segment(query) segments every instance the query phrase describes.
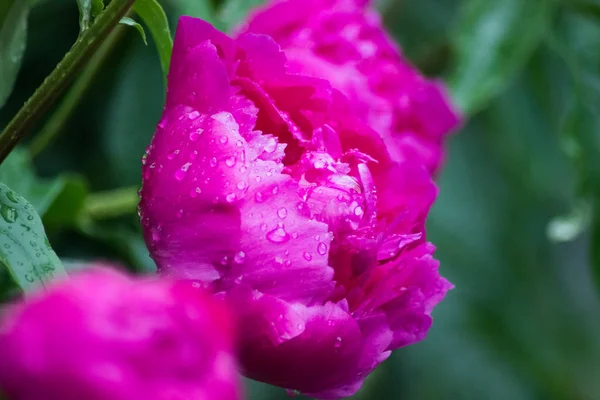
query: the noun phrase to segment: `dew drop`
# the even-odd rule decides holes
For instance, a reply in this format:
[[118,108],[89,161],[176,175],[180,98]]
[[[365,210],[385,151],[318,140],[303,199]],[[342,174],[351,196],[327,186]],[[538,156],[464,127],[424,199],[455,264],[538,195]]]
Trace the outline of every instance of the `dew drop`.
[[264,150],[267,153],[272,153],[276,150],[277,146],[277,142],[275,138],[271,137],[270,137],[265,145]]
[[4,220],[8,223],[13,223],[16,221],[17,217],[17,210],[4,204],[0,207],[0,214]]
[[287,209],[284,207],[282,207],[278,209],[277,214],[279,218],[284,219],[287,217]]
[[230,203],[234,202],[236,199],[236,195],[233,193],[229,193],[231,194],[226,195],[226,201]]
[[228,263],[228,258],[229,257],[225,256],[221,259],[221,265],[227,265]]
[[260,227],[263,232],[266,232],[268,228],[267,224],[266,223],[262,223]]
[[245,260],[246,255],[245,254],[243,251],[239,251],[241,252],[236,253],[234,257],[234,262],[238,264],[242,264]]
[[189,113],[188,116],[189,119],[193,120],[199,117],[200,113],[197,111],[193,111]]
[[284,229],[283,225],[279,225],[275,230],[270,231],[266,234],[266,238],[270,241],[274,243],[283,243],[287,242],[290,238],[289,234]]
[[317,252],[321,255],[325,255],[327,252],[327,245],[324,243],[322,242],[318,244],[317,248]]
[[255,201],[258,203],[262,203],[264,200],[264,198],[261,192],[256,192],[255,195]]
[[212,157],[209,162],[209,165],[212,167],[216,167],[218,163],[217,159],[215,158],[217,157]]
[[354,210],[354,213],[355,215],[360,217],[364,215],[364,211],[362,207],[361,206],[357,206]]
[[276,186],[272,189],[272,193],[275,195],[277,194],[279,190],[278,186]]
[[203,133],[203,129],[201,128],[199,128],[194,131],[193,131],[189,134],[189,138],[191,141],[195,141],[199,139],[200,135]]
[[235,165],[236,161],[235,157],[234,156],[230,156],[232,157],[227,158],[225,162],[228,167],[233,167]]
[[342,338],[341,337],[337,337],[334,346],[336,349],[341,347],[342,342]]
[[244,190],[246,187],[246,182],[242,181],[240,181],[239,183],[238,181],[237,188],[240,190]]
[[310,253],[306,252],[304,252],[303,256],[305,260],[309,261],[312,260],[312,255]]
[[176,155],[178,155],[180,151],[179,150],[179,149],[175,150],[173,152],[169,153],[167,157],[169,160],[173,160],[174,159]]
[[221,136],[220,141],[222,144],[226,144],[228,141],[228,137],[226,136]]
[[16,196],[15,192],[12,191],[8,191],[6,195],[8,199],[9,200],[14,203],[18,203],[18,200]]

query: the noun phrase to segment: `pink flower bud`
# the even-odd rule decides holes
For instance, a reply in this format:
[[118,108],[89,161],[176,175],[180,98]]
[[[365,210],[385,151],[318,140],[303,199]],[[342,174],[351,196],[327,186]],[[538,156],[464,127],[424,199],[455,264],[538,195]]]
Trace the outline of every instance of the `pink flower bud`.
[[286,55],[268,35],[245,34],[233,40],[199,19],[182,17],[175,38],[165,111],[144,159],[140,211],[146,241],[162,275],[195,280],[232,304],[240,323],[241,363],[248,377],[321,398],[339,398],[356,392],[366,376],[395,349],[423,339],[431,323],[430,313],[452,285],[438,275],[438,262],[432,258],[434,247],[425,241],[424,221],[437,192],[427,169],[412,159],[393,159],[380,135],[363,122],[346,97],[325,80],[288,71]]
[[290,69],[309,75],[328,79],[335,88],[343,92],[348,98],[354,113],[365,117],[370,126],[380,133],[392,158],[397,161],[409,159],[425,164],[430,171],[434,172],[439,168],[443,158],[445,137],[458,126],[460,118],[448,99],[444,85],[440,82],[426,79],[402,56],[399,48],[383,29],[379,14],[367,6],[367,0],[274,0],[255,11],[237,31],[265,34],[269,35],[280,44],[288,57]]
[[0,391],[12,400],[171,400],[175,399],[214,400],[234,400],[240,398],[232,345],[233,334],[226,310],[219,304],[188,284],[176,283],[153,279],[135,280],[108,268],[94,267],[75,274],[73,278],[54,285],[48,291],[35,294],[5,310],[0,328]]

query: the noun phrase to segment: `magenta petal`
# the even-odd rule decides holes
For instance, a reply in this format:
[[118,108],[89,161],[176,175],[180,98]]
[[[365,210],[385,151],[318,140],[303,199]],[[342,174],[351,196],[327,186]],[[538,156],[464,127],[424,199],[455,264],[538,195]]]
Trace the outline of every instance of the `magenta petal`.
[[[238,279],[264,293],[279,297],[288,301],[300,301],[309,302],[327,297],[333,288],[333,269],[328,266],[327,251],[319,251],[319,246],[329,248],[331,239],[327,225],[307,218],[299,207],[303,204],[297,193],[298,188],[288,176],[275,174],[270,177],[264,176],[260,184],[252,187],[248,198],[241,207],[242,219],[242,234],[240,246],[244,255],[232,266],[231,277]],[[262,168],[258,162],[255,168]],[[317,242],[314,237],[320,238]]]
[[[357,371],[354,369],[360,357],[363,345],[359,325],[349,314],[337,305],[331,303],[327,303],[322,306],[305,307],[297,304],[288,306],[304,317],[297,320],[299,328],[304,328],[302,333],[277,345],[267,341],[259,343],[253,340],[245,342],[242,338],[241,357],[246,369],[246,374],[251,378],[320,397],[326,391],[335,396],[340,396],[340,388],[345,387],[350,378],[354,391]],[[269,323],[280,324],[276,318]],[[284,317],[283,323],[288,323]]]
[[10,399],[21,400],[81,399],[154,400],[192,398],[200,400],[234,400],[239,398],[238,380],[233,352],[233,333],[226,309],[190,285],[181,285],[169,281],[135,280],[109,269],[94,267],[74,275],[70,280],[55,284],[43,293],[36,293],[5,311],[0,331],[0,391]]

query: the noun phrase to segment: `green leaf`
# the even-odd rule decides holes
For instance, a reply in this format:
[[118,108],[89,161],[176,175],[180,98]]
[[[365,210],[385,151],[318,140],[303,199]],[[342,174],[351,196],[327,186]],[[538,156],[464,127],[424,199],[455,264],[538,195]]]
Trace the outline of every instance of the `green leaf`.
[[500,1],[478,0],[470,0],[465,2],[463,13],[457,24],[457,30],[453,42],[456,54],[455,67],[449,81],[451,91],[459,107],[467,114],[471,114],[480,109],[490,100],[500,93],[529,59],[532,54],[539,46],[550,25],[555,3],[554,0],[504,0]]
[[0,167],[0,180],[28,199],[38,213],[46,220],[53,225],[72,225],[83,208],[85,198],[87,194],[86,184],[81,177],[74,175],[63,175],[51,180],[41,179],[36,176],[31,160],[27,152],[20,148],[15,148]]
[[42,222],[32,205],[21,196],[4,184],[0,182],[0,260],[5,266],[16,283],[25,291],[30,291],[40,286],[44,287],[53,280],[66,277],[66,272],[57,256],[52,249],[47,239]]
[[27,37],[27,20],[30,10],[37,2],[37,0],[3,0],[0,9],[0,108],[5,104],[12,90],[20,68],[25,49]]
[[165,77],[168,73],[173,44],[167,17],[160,3],[156,0],[137,0],[134,4],[133,9],[138,14],[150,31],[157,48],[163,73]]
[[139,32],[145,45],[147,45],[147,40],[145,31],[143,27],[137,22],[131,18],[127,17],[123,17],[120,21],[120,25],[121,24],[133,27]]

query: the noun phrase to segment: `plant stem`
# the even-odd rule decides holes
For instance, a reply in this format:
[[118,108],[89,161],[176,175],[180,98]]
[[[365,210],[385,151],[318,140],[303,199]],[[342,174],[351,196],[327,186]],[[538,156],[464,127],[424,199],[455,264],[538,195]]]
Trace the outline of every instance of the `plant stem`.
[[94,193],[89,195],[86,201],[84,212],[85,215],[93,219],[107,219],[135,213],[139,202],[138,187],[129,187],[121,188],[104,192]]
[[69,83],[74,77],[79,68],[89,60],[95,51],[131,7],[135,0],[112,0],[107,7],[96,19],[93,25],[87,30],[81,34],[70,50],[9,123],[0,135],[0,164],[4,160],[15,146],[27,133],[66,88]]
[[98,50],[92,57],[63,99],[60,104],[41,130],[32,140],[29,145],[29,150],[32,157],[36,156],[51,142],[61,133],[66,123],[77,107],[95,77],[100,70],[108,56],[113,50],[122,37],[126,30],[124,26],[117,26],[113,32],[109,34],[104,43],[100,46]]

